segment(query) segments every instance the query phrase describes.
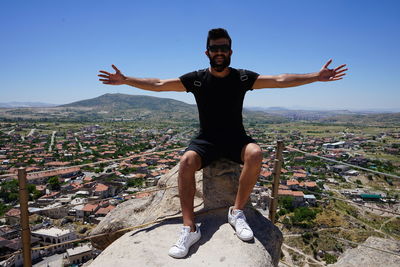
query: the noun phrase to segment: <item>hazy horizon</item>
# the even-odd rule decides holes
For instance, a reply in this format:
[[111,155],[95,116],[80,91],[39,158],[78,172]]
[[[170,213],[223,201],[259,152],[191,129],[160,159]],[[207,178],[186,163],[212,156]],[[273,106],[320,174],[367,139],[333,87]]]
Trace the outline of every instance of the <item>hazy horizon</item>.
[[[253,109],[278,109],[299,110],[322,111],[348,110],[351,111],[360,112],[364,111],[369,112],[367,111],[374,112],[389,112],[393,113],[400,112],[400,108],[371,108],[351,109],[336,107],[338,108],[330,108],[322,107],[314,106],[316,107],[308,106],[256,106],[244,105],[244,108]],[[52,103],[40,101],[20,101],[0,102],[0,108],[4,108],[8,104],[17,106],[14,108],[22,107],[27,104],[38,105],[40,104],[58,106],[68,104],[79,101],[86,100],[88,99],[81,99],[79,100],[70,102],[60,103]],[[197,103],[190,103],[178,99],[174,99],[189,104],[194,105]],[[155,97],[166,98],[170,98],[168,97],[153,96]],[[94,98],[99,97],[100,96],[92,97]],[[8,108],[13,108],[12,106]],[[141,94],[136,94],[139,95]],[[87,98],[90,99],[92,98]],[[22,105],[18,106],[17,105]]]

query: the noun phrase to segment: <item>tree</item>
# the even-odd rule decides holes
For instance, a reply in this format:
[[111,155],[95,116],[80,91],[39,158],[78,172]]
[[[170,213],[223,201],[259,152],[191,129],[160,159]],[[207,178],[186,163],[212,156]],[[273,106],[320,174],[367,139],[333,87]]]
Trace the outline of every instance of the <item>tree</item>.
[[294,198],[291,196],[282,196],[284,197],[280,197],[278,201],[280,207],[282,207],[284,209],[288,210],[292,212],[294,209],[293,202]]
[[14,202],[18,200],[19,186],[18,181],[16,180],[10,180],[12,181],[8,181],[1,184],[0,193],[0,198],[4,200],[5,204],[6,203]]
[[130,187],[142,187],[143,185],[143,183],[145,179],[143,178],[133,178],[132,180],[132,178],[127,180],[127,186]]
[[60,190],[61,186],[60,187],[60,183],[57,176],[52,176],[54,177],[50,177],[47,182],[48,182],[49,185],[51,190],[56,191]]

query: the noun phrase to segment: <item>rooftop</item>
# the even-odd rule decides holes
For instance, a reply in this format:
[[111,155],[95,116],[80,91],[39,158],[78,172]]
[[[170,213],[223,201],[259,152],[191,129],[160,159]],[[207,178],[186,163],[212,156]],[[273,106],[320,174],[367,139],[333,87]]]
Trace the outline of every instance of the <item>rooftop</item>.
[[50,236],[56,237],[69,234],[72,232],[68,229],[63,229],[52,227],[54,228],[44,229],[40,229],[36,231],[32,231],[32,234],[36,234]]
[[87,245],[80,246],[73,248],[67,249],[67,253],[69,256],[73,256],[78,255],[82,253],[90,252],[92,250],[91,246],[90,246],[86,244]]

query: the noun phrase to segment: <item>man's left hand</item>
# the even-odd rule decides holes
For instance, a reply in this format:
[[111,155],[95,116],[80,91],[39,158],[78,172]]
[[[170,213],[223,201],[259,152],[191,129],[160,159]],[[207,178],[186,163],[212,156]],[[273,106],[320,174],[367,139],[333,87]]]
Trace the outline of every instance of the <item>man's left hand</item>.
[[329,69],[328,67],[329,65],[332,61],[332,59],[330,59],[321,69],[319,72],[318,79],[320,81],[335,81],[339,80],[343,78],[342,76],[346,75],[345,71],[349,70],[347,69],[343,69],[346,65],[347,64],[340,65],[340,66],[333,69]]

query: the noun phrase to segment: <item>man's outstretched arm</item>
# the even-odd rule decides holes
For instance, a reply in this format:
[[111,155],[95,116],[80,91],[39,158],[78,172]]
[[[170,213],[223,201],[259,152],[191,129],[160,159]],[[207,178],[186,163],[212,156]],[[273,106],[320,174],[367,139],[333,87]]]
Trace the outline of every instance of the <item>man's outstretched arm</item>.
[[173,79],[166,79],[162,80],[155,78],[142,78],[128,77],[122,74],[120,70],[114,65],[111,66],[116,72],[115,74],[105,71],[101,70],[98,72],[103,73],[97,76],[102,77],[98,80],[104,83],[102,84],[116,85],[120,85],[124,84],[132,86],[138,88],[151,91],[187,91],[179,78]]
[[343,69],[347,64],[340,65],[339,67],[332,69],[328,69],[329,64],[333,61],[330,59],[318,72],[306,74],[284,74],[271,76],[267,75],[260,75],[254,83],[253,89],[272,88],[281,88],[292,87],[306,84],[318,81],[336,81],[342,79],[348,69]]

